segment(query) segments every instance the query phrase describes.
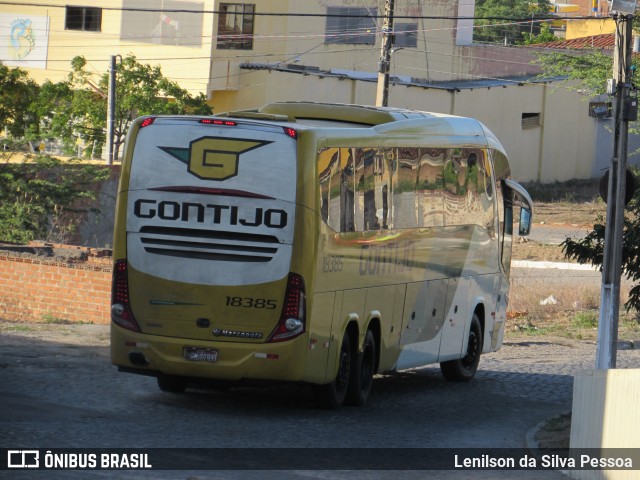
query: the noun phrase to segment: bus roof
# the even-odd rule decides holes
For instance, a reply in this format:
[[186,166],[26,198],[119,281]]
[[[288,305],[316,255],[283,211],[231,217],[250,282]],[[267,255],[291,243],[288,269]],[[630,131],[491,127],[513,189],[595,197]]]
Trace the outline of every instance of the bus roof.
[[479,121],[469,118],[437,113],[416,111],[401,108],[331,103],[301,102],[276,102],[257,109],[229,112],[216,115],[222,117],[240,118],[260,121],[290,123],[293,128],[372,128],[380,135],[400,134],[415,135],[445,135],[485,137],[489,131]]
[[413,111],[406,109],[391,107],[379,107],[363,105],[309,102],[277,102],[255,109],[228,112],[219,114],[216,116],[247,118],[262,120],[298,122],[312,119],[329,121],[350,124],[360,124],[364,126],[372,126],[409,119],[429,118],[439,114]]

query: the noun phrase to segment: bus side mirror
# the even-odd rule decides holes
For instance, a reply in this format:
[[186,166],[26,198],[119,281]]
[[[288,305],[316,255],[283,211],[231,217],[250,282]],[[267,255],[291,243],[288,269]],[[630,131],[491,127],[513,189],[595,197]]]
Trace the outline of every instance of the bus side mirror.
[[520,215],[519,234],[521,236],[529,236],[531,229],[531,211],[523,206],[520,211]]
[[532,223],[533,202],[526,189],[516,182],[509,179],[504,179],[503,181],[507,188],[512,191],[516,201],[521,206],[520,215],[519,236],[526,236],[530,234]]

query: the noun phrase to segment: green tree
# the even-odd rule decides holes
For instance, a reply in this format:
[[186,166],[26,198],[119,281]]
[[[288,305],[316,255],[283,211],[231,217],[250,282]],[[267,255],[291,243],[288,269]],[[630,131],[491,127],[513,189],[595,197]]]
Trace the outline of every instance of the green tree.
[[[538,54],[537,62],[543,70],[543,76],[565,76],[568,87],[586,94],[588,98],[605,93],[607,80],[613,75],[612,57],[597,51],[588,51],[580,54],[551,52]],[[622,256],[622,272],[633,281],[640,281],[640,191],[638,190],[625,209],[624,217]],[[598,267],[603,267],[604,255],[605,218],[599,217],[595,219],[593,230],[581,239],[567,238],[562,244],[563,251],[568,258],[572,258],[583,264],[589,263]],[[640,283],[631,288],[626,306],[627,310],[633,308],[640,311]],[[638,133],[638,126],[636,122],[630,125],[630,131]],[[637,88],[637,79],[633,78],[632,82]],[[634,66],[637,61],[634,57]]]
[[524,36],[525,40],[524,40],[523,44],[527,45],[538,44],[549,42],[557,40],[557,39],[551,30],[551,26],[547,23],[543,23],[538,34],[528,33],[525,32]]
[[541,0],[534,2],[527,0],[477,0],[475,8],[475,19],[474,40],[478,42],[485,42],[503,44],[506,38],[507,44],[521,44],[527,39],[526,35],[539,34],[540,28],[540,23],[533,20],[549,17],[551,6],[549,0]]
[[34,114],[33,105],[37,98],[39,89],[37,84],[29,78],[26,72],[18,68],[10,68],[0,63],[0,131],[6,128],[11,135],[17,137],[22,137],[29,126],[37,123],[37,118]]
[[543,72],[542,77],[565,77],[567,87],[593,96],[605,93],[607,80],[612,77],[612,57],[599,51],[592,50],[578,53],[544,52],[537,54],[536,63],[540,65]]
[[109,177],[110,171],[104,167],[75,161],[63,161],[46,155],[27,156],[26,160],[11,161],[11,157],[16,154],[14,148],[0,152],[0,240],[9,242],[24,243],[37,239],[64,242],[74,233],[81,219],[78,215],[88,210],[87,201],[96,197],[92,185]]
[[[638,190],[625,209],[624,218],[622,255],[622,273],[634,282],[640,281],[640,193]],[[598,216],[591,231],[583,239],[576,239],[568,238],[561,244],[563,251],[568,258],[572,258],[583,264],[590,264],[602,268],[604,260],[605,219]],[[636,282],[629,292],[629,298],[625,305],[626,309],[634,309],[640,312],[640,284]]]
[[[72,70],[67,81],[56,84],[45,84],[42,89],[40,111],[50,134],[63,140],[68,148],[73,149],[78,138],[84,140],[85,144],[102,146],[106,141],[108,73],[97,76],[87,70],[87,63],[84,57],[79,56],[72,59]],[[206,115],[211,114],[211,109],[206,103],[206,98],[202,93],[194,96],[174,82],[164,77],[159,66],[154,66],[139,63],[134,55],[124,57],[117,67],[116,86],[116,106],[114,130],[115,140],[114,150],[117,156],[122,145],[131,122],[138,116],[150,114],[183,114]]]

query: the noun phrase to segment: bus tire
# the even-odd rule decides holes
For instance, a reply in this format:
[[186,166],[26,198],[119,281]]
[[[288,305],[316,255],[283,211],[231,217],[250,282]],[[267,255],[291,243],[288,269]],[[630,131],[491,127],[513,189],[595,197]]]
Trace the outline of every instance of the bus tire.
[[441,372],[447,380],[456,381],[470,381],[474,376],[477,370],[479,363],[483,345],[483,338],[481,325],[479,317],[474,313],[470,326],[468,343],[466,355],[461,359],[447,361],[440,363]]
[[351,342],[348,331],[345,331],[342,341],[339,357],[338,371],[336,377],[332,382],[322,385],[316,385],[314,388],[314,394],[317,405],[322,408],[331,409],[337,409],[343,404],[348,390],[353,370],[354,362]]
[[371,392],[375,371],[376,359],[376,343],[374,335],[371,330],[367,330],[363,345],[363,350],[361,354],[357,355],[357,360],[351,376],[349,386],[345,400],[345,405],[357,406],[361,406],[365,404]]
[[188,385],[187,379],[182,377],[163,374],[159,374],[157,377],[157,384],[160,390],[164,392],[173,393],[184,393]]

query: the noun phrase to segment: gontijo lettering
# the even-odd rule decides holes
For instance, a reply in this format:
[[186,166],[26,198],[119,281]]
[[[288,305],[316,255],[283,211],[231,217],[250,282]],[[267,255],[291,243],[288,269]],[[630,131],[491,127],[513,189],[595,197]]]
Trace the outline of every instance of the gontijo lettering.
[[137,199],[134,204],[134,215],[139,218],[148,219],[158,218],[164,220],[216,224],[239,225],[254,227],[263,225],[270,228],[283,229],[287,224],[287,212],[279,209],[247,208],[242,209],[236,206],[196,203],[192,202],[160,201],[148,199]]
[[380,245],[363,245],[360,252],[360,262],[359,271],[360,275],[373,275],[406,272],[411,269],[416,255],[414,242],[408,241],[404,242],[396,242]]

